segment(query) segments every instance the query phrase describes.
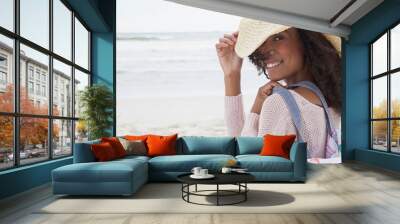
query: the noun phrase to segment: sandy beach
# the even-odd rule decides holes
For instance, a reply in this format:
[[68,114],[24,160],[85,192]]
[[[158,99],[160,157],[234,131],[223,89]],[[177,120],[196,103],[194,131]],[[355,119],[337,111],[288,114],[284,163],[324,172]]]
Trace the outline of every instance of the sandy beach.
[[[150,133],[164,135],[177,133],[181,136],[186,135],[223,136],[227,134],[224,118],[224,80],[215,49],[215,43],[223,33],[215,32],[199,32],[195,33],[173,33],[121,34],[117,46],[117,135],[132,134],[143,134]],[[248,60],[244,60],[241,77],[242,81],[241,85],[244,98],[244,107],[247,114],[250,110],[258,88],[266,82],[266,77],[258,76],[255,68]]]
[[[227,136],[224,118],[224,95],[218,96],[200,96],[182,97],[146,98],[136,98],[119,100],[120,106],[117,106],[117,121],[119,122],[117,132],[118,135],[133,134],[137,135],[150,133],[154,134],[169,135],[177,132],[179,136],[197,135],[198,136]],[[248,114],[255,96],[243,95],[245,113]]]

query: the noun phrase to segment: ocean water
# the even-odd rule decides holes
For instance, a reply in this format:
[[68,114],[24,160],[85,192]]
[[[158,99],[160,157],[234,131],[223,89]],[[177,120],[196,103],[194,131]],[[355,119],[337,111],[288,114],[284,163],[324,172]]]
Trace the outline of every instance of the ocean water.
[[[224,135],[226,131],[224,121],[224,87],[223,74],[219,64],[215,48],[218,38],[223,37],[223,32],[204,32],[200,33],[137,33],[119,34],[117,42],[117,133],[121,134],[150,132],[165,133],[177,132],[187,135]],[[254,66],[246,58],[242,70],[242,93],[246,99],[250,98],[245,103],[245,111],[249,111],[250,107],[259,87],[266,83],[267,79],[263,76],[259,76]]]

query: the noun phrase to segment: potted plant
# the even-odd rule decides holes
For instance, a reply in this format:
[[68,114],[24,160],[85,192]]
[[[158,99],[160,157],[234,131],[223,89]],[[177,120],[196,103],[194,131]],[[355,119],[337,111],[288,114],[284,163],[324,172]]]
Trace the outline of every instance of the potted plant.
[[82,123],[87,127],[89,141],[90,140],[96,139],[107,136],[110,136],[109,130],[112,125],[113,106],[114,104],[113,99],[113,95],[109,88],[102,84],[96,84],[86,87],[81,93],[80,91],[79,106],[81,107],[82,111],[81,117],[83,121]]

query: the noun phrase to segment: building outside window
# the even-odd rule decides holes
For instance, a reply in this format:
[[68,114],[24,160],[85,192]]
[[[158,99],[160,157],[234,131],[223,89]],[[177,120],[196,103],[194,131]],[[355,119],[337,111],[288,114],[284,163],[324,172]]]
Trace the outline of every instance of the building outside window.
[[7,75],[4,71],[0,71],[0,84],[5,85],[7,84]]
[[43,86],[42,84],[42,96],[46,97],[46,86]]
[[7,90],[7,73],[1,70],[0,71],[0,93],[8,91]]
[[371,149],[376,150],[394,153],[400,153],[400,66],[400,24],[397,24],[389,29],[370,44],[371,66],[370,71],[370,78],[371,112],[370,116],[371,132]]
[[46,81],[46,74],[44,73],[43,72],[41,78],[42,76],[42,82],[45,83]]
[[40,73],[41,75],[40,70],[36,69],[36,80],[39,81],[40,81]]
[[31,81],[29,81],[28,84],[28,88],[29,94],[34,94],[34,83]]
[[33,80],[34,78],[34,70],[32,66],[29,66],[29,72],[28,70],[29,78],[29,79]]
[[5,55],[1,54],[0,55],[0,67],[6,68],[7,66],[7,57]]
[[53,98],[53,102],[55,105],[55,107],[58,103],[58,89],[54,89]]
[[40,95],[41,94],[40,89],[40,84],[36,84],[36,95]]
[[[72,107],[74,101],[79,102],[77,91],[73,92],[71,88],[64,88],[75,83],[81,83],[82,74],[89,78],[91,74],[89,67],[90,32],[82,21],[75,16],[75,12],[61,0],[51,0],[52,4],[47,0],[21,1],[18,13],[14,13],[13,9],[3,9],[9,10],[15,21],[20,21],[16,26],[20,33],[18,34],[8,27],[4,27],[1,20],[0,25],[9,31],[0,30],[0,97],[4,96],[13,98],[0,102],[0,124],[7,129],[0,133],[0,157],[5,159],[0,159],[0,170],[36,163],[55,158],[72,155],[74,141],[87,139],[85,126],[79,124],[79,114],[73,114]],[[14,99],[14,92],[15,86],[13,72],[16,64],[13,60],[14,52],[18,55],[20,68],[18,74],[20,94],[18,99]],[[49,114],[50,96],[53,100],[53,113]],[[63,106],[57,106],[57,101],[62,93]],[[63,63],[52,57],[53,53],[63,58]],[[1,84],[9,85],[14,88],[6,89],[1,90]],[[47,94],[51,79],[53,79],[53,89]],[[14,44],[18,40],[20,51],[15,51]],[[73,80],[73,71],[80,74],[77,79]],[[15,104],[21,109],[18,113],[13,110]],[[14,124],[19,131],[14,135]],[[76,56],[78,63],[73,61],[72,55]],[[32,136],[33,132],[44,133],[39,135]],[[62,87],[58,84],[60,80],[64,81]],[[49,42],[53,42],[53,49],[50,48]],[[39,11],[44,12],[39,15],[34,13]],[[87,49],[77,49],[84,45]],[[12,105],[2,105],[6,102]],[[7,111],[3,108],[12,108]],[[76,43],[74,48],[72,42]],[[19,145],[14,145],[15,141]],[[14,159],[19,156],[19,160]]]
[[0,91],[4,92],[6,90],[7,82],[7,56],[2,54],[0,54]]

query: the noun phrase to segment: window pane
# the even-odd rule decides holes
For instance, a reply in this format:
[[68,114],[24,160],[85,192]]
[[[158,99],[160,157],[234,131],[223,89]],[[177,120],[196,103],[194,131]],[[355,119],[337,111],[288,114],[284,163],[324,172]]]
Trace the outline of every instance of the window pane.
[[54,16],[53,25],[53,51],[58,54],[70,60],[71,60],[71,50],[72,46],[71,42],[72,34],[72,26],[71,22],[72,14],[70,10],[59,0],[53,0],[53,18]]
[[83,26],[77,18],[75,18],[75,63],[83,67],[84,68],[89,69],[88,56],[89,58],[89,34],[85,27]]
[[13,19],[14,13],[13,4],[13,0],[1,0],[0,3],[0,7],[1,11],[0,16],[0,26],[1,26],[11,31],[15,30],[13,28]]
[[13,40],[6,37],[0,34],[0,111],[5,112],[13,112],[14,102],[14,84],[13,79],[14,81],[13,72]]
[[391,69],[394,69],[400,67],[400,24],[391,30]]
[[53,123],[53,157],[58,157],[72,154],[72,121],[70,120],[54,120]]
[[82,120],[79,120],[75,122],[75,143],[79,142],[83,142],[88,140],[88,131],[86,123]]
[[80,117],[81,112],[80,101],[80,96],[81,92],[85,89],[85,87],[89,85],[89,75],[80,71],[80,70],[75,69],[75,117]]
[[372,82],[373,86],[372,93],[373,91],[373,118],[387,118],[387,77],[385,76],[373,80]]
[[0,116],[0,166],[0,170],[5,168],[12,167],[14,163],[13,148],[13,118],[9,116]]
[[373,121],[372,124],[372,128],[373,136],[372,134],[373,144],[373,149],[385,151],[387,151],[387,121]]
[[376,75],[387,71],[387,34],[385,34],[374,43],[373,42],[372,49],[373,47],[372,55],[373,53],[372,59],[373,75]]
[[48,113],[49,98],[48,95],[48,64],[49,58],[48,56],[37,51],[22,44],[21,43],[20,76],[20,80],[21,84],[20,91],[20,107],[21,113],[30,114],[36,114],[47,115]]
[[72,83],[71,66],[65,64],[59,61],[54,59],[53,62],[53,115],[61,116],[66,117],[72,117]]
[[395,120],[391,121],[391,142],[392,140],[391,151],[393,152],[400,153],[400,120]]
[[391,116],[394,117],[400,118],[400,88],[399,90],[400,84],[400,72],[396,73],[391,75]]
[[39,118],[22,117],[20,120],[20,164],[26,164],[48,159],[49,158],[48,147],[48,119]]
[[43,47],[48,48],[49,42],[49,0],[34,0],[36,1],[28,0],[20,0],[20,32],[22,36],[42,46]]

